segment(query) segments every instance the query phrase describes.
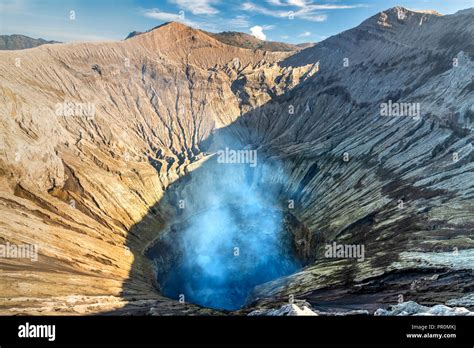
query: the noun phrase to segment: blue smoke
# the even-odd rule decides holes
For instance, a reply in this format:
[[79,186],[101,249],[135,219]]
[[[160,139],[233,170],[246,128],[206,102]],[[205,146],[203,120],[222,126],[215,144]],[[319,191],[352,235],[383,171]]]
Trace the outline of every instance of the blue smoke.
[[179,231],[177,240],[171,241],[179,250],[180,257],[159,280],[164,295],[174,299],[183,294],[186,301],[212,308],[234,310],[243,306],[251,290],[257,285],[295,272],[301,265],[294,255],[292,236],[285,228],[283,212],[278,208],[277,193],[254,177],[262,174],[246,165],[228,164],[214,164],[206,175],[191,180],[192,196],[199,198],[197,212],[185,222],[183,231]]

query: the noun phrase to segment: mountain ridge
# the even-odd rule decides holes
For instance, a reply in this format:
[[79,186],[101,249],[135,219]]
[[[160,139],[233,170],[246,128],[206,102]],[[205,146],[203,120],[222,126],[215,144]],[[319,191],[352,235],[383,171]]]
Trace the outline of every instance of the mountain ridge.
[[59,41],[49,40],[45,40],[41,38],[35,39],[24,35],[16,34],[10,35],[0,35],[0,50],[18,50],[32,48],[42,45],[47,44],[55,44],[60,43]]
[[[229,45],[252,50],[258,49],[262,50],[278,52],[290,52],[299,50],[304,48],[311,47],[314,43],[291,44],[282,42],[261,40],[251,35],[242,32],[232,31],[227,31],[216,33],[208,32],[203,30],[199,30],[221,42]],[[177,23],[183,25],[179,22],[167,22],[161,25],[144,32],[134,31],[129,33],[125,39],[126,40],[130,39],[136,36],[148,33],[156,29]],[[185,25],[187,27],[192,28],[192,27]]]

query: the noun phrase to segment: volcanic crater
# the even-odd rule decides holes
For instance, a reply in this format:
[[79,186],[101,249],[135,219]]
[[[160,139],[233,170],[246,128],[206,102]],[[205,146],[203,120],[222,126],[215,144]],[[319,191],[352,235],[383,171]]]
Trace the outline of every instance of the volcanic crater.
[[[0,172],[0,239],[5,242],[38,244],[39,256],[37,263],[11,259],[1,259],[0,314],[136,314],[159,315],[246,314],[280,308],[291,299],[301,300],[322,313],[344,313],[359,309],[371,313],[396,303],[400,296],[427,305],[455,302],[472,308],[469,296],[473,291],[474,142],[472,117],[474,50],[462,40],[474,34],[473,9],[446,16],[396,7],[370,18],[357,27],[308,48],[292,52],[271,52],[230,46],[201,31],[173,22],[118,42],[55,44],[14,52],[0,52],[1,143]],[[421,103],[422,117],[379,117],[380,104],[390,101]],[[364,259],[325,257],[325,245],[333,243],[364,246]],[[257,152],[258,163],[218,163],[217,154],[227,148]],[[54,114],[58,104],[67,101],[95,104],[94,117]],[[16,59],[21,59],[21,68],[14,68]]]

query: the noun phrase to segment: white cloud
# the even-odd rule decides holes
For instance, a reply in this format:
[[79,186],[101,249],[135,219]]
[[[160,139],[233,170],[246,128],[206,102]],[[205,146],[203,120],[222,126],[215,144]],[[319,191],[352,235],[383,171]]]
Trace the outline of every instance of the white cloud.
[[311,1],[299,0],[274,0],[267,0],[267,3],[277,6],[294,6],[303,7],[311,3]]
[[312,3],[312,1],[302,0],[266,0],[270,5],[279,6],[291,6],[309,9],[314,10],[325,10],[348,9],[364,7],[368,7],[366,4],[344,5],[327,4],[317,5]]
[[[290,10],[285,11],[281,10],[275,10],[260,6],[250,2],[246,2],[242,4],[242,10],[256,13],[277,18],[282,18],[289,17],[290,13]],[[328,18],[325,14],[319,13],[307,8],[300,8],[299,10],[293,11],[294,17],[303,19],[311,21],[320,22],[324,21]]]
[[312,10],[328,10],[347,9],[351,9],[363,7],[367,7],[367,5],[358,4],[356,5],[333,5],[328,4],[324,5],[311,5],[301,6],[303,7]]
[[247,28],[251,25],[250,24],[248,20],[248,16],[240,15],[237,16],[229,20],[228,23],[231,28]]
[[261,6],[254,4],[250,2],[244,2],[241,7],[243,11],[253,12],[269,16],[276,17],[284,17],[288,15],[288,12],[284,11],[279,11],[271,10]]
[[201,21],[189,20],[185,15],[184,18],[177,13],[164,12],[156,8],[148,9],[142,10],[142,14],[146,17],[162,21],[169,22],[174,21],[183,23],[194,28],[214,32],[220,32],[226,30],[240,30],[250,28],[250,23],[248,20],[248,16],[244,15],[238,15],[232,18],[218,17],[214,17],[212,21],[207,20],[205,21]]
[[170,2],[178,6],[183,10],[188,11],[195,15],[214,15],[220,12],[214,7],[212,6],[219,2],[216,0],[170,0]]
[[287,1],[289,5],[291,5],[301,7],[305,7],[307,4],[307,2],[303,0],[289,0]]
[[323,22],[327,20],[327,15],[323,14],[318,14],[306,13],[308,14],[301,12],[302,13],[296,12],[295,12],[294,16],[296,17],[294,18],[299,18],[310,21],[317,22]]
[[311,36],[311,32],[307,31],[298,35],[300,37],[307,37]]
[[286,6],[287,4],[280,1],[282,0],[267,0],[268,3],[272,5],[279,6]]
[[143,15],[146,17],[163,21],[170,22],[174,21],[179,22],[185,23],[187,25],[194,27],[199,27],[199,24],[189,20],[187,20],[185,16],[184,18],[177,13],[172,13],[160,11],[159,9],[155,8],[153,9],[148,9],[143,11]]
[[263,25],[262,28],[264,30],[273,30],[275,27],[275,25]]
[[274,9],[261,6],[250,2],[246,2],[242,5],[242,9],[246,11],[253,12],[268,16],[279,18],[289,17],[289,11],[293,12],[295,18],[303,19],[308,21],[321,22],[327,20],[327,15],[318,11],[329,10],[352,9],[362,7],[366,7],[368,6],[363,4],[349,5],[342,5],[328,4],[318,5],[314,4],[310,1],[304,0],[267,0],[267,3],[273,6],[281,7],[285,7],[289,10],[285,11],[281,9]]
[[253,36],[261,40],[266,40],[266,36],[263,31],[263,28],[260,26],[254,26],[250,28],[250,31]]

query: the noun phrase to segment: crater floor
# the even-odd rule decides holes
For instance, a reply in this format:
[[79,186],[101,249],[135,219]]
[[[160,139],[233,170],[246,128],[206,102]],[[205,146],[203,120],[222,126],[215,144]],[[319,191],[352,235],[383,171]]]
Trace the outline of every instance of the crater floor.
[[292,237],[289,231],[285,230],[282,212],[276,210],[272,211],[256,205],[235,205],[217,208],[204,212],[180,224],[171,226],[172,234],[162,237],[155,247],[148,252],[148,256],[152,258],[157,257],[157,266],[162,258],[169,258],[165,253],[171,253],[176,256],[170,258],[171,265],[161,266],[164,270],[157,269],[158,282],[161,286],[161,293],[169,298],[185,300],[206,307],[229,310],[239,309],[244,305],[249,294],[255,286],[295,272],[301,265],[294,250]]

